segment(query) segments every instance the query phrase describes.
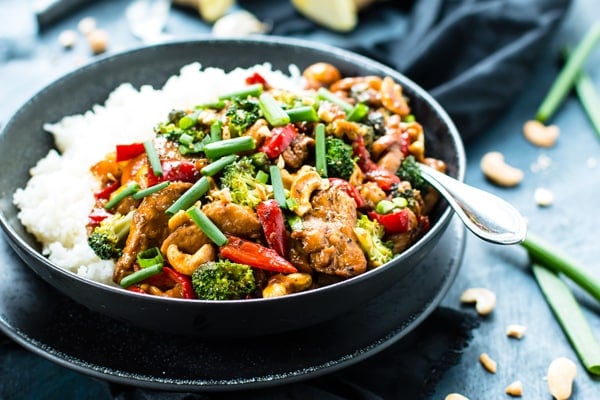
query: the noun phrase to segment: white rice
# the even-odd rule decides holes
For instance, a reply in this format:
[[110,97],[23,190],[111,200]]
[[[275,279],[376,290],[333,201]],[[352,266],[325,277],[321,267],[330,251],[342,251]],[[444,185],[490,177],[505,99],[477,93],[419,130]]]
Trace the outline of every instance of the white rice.
[[139,142],[153,137],[153,126],[165,119],[170,110],[190,108],[199,103],[214,101],[218,95],[240,89],[245,83],[245,78],[255,71],[259,73],[274,87],[291,90],[298,90],[301,77],[297,67],[290,66],[288,74],[272,69],[270,64],[261,64],[248,69],[236,69],[228,73],[218,68],[202,68],[198,62],[182,67],[179,74],[170,78],[160,90],[145,85],[138,90],[128,83],[122,84],[110,94],[104,105],[95,105],[91,110],[79,115],[66,116],[58,122],[45,124],[43,128],[54,136],[56,150],[52,150],[31,169],[31,177],[25,188],[19,189],[14,193],[14,203],[20,210],[19,219],[26,228],[43,246],[43,253],[54,263],[77,274],[96,281],[111,284],[114,265],[112,261],[100,260],[87,245],[86,225],[89,213],[94,204],[93,192],[98,189],[98,183],[90,172],[90,167],[111,152],[116,144]]

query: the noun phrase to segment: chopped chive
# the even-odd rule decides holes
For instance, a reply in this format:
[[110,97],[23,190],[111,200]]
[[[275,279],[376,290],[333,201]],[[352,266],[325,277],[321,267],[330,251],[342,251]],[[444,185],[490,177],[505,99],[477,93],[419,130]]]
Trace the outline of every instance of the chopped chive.
[[132,285],[140,282],[150,277],[158,274],[162,272],[163,268],[163,264],[156,264],[149,267],[143,268],[131,274],[124,277],[120,282],[120,286],[126,288]]
[[161,190],[168,186],[171,183],[168,181],[164,181],[139,191],[133,193],[132,197],[137,200],[141,199],[144,197],[148,196]]
[[211,142],[217,142],[222,140],[222,121],[218,120],[216,120],[211,123],[210,130],[210,136]]
[[207,157],[213,160],[223,156],[254,149],[255,145],[254,139],[250,136],[242,136],[240,137],[209,143],[204,146],[204,151]]
[[315,122],[319,121],[317,113],[313,106],[301,106],[290,109],[286,110],[286,112],[290,118],[290,122]]
[[286,197],[282,179],[281,176],[281,172],[279,167],[275,165],[271,165],[269,168],[271,183],[273,190],[275,200],[277,201],[280,207],[284,209],[287,208]]
[[192,207],[186,211],[188,215],[194,222],[210,240],[214,242],[217,246],[221,246],[225,245],[228,241],[228,239],[214,223],[197,207]]
[[207,193],[210,187],[210,184],[207,178],[204,176],[197,181],[180,197],[168,208],[165,212],[172,215],[176,213],[180,210],[187,209],[193,205],[197,201],[206,193]]
[[568,58],[566,63],[557,77],[536,113],[536,119],[541,122],[546,122],[553,114],[571,89],[585,61],[600,39],[600,22],[596,22],[588,31],[584,37],[574,49]]
[[159,264],[162,266],[164,261],[161,253],[158,247],[152,247],[142,251],[137,254],[136,258],[138,263],[141,268],[147,268]]
[[269,175],[263,171],[261,170],[260,169],[257,173],[255,178],[257,182],[264,184],[266,184],[269,178]]
[[532,266],[534,275],[539,286],[562,328],[587,371],[596,375],[600,375],[600,346],[584,316],[576,299],[566,283],[555,273],[540,265],[534,263]]
[[138,182],[132,181],[122,186],[113,193],[109,201],[103,207],[108,210],[114,207],[122,200],[128,196],[135,194],[140,188]]
[[600,137],[600,98],[590,77],[585,72],[581,71],[580,74],[575,83],[575,87],[577,95],[582,105],[598,136]]
[[162,176],[163,172],[159,156],[153,143],[151,139],[144,142],[145,150],[153,172],[157,176]]
[[350,112],[347,117],[347,120],[350,121],[357,122],[362,120],[368,114],[369,108],[368,106],[362,103],[357,103]]
[[263,85],[259,83],[251,85],[246,87],[241,90],[228,93],[219,96],[218,99],[223,100],[231,99],[236,97],[240,97],[244,98],[246,97],[253,96],[258,97],[262,93],[263,89]]
[[325,127],[323,123],[319,123],[315,129],[315,165],[317,171],[321,177],[327,177],[326,151]]
[[317,94],[318,98],[325,100],[338,105],[348,114],[352,111],[354,107],[349,103],[343,100],[331,92],[327,89],[323,87],[318,89]]
[[562,254],[552,246],[544,242],[539,238],[529,232],[524,240],[521,244],[528,252],[533,261],[541,264],[553,270],[558,273],[562,273],[585,290],[596,299],[600,301],[600,282],[591,275],[586,272],[584,268],[566,256]]
[[279,104],[271,94],[267,92],[262,92],[259,97],[259,105],[261,109],[266,120],[273,126],[280,126],[288,124],[290,122],[290,118],[288,115]]
[[218,159],[215,161],[207,165],[200,170],[201,174],[205,176],[213,176],[219,172],[228,165],[232,163],[238,159],[237,155],[231,154],[233,155],[228,155]]

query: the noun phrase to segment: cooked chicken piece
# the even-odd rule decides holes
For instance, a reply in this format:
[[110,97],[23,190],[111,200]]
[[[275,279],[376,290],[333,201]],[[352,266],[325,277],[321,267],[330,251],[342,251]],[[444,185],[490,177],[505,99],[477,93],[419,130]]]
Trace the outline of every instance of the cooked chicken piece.
[[206,204],[202,207],[202,211],[206,214],[208,218],[212,220],[219,229],[225,233],[245,238],[258,238],[261,234],[261,225],[255,212],[249,207],[240,205],[233,203],[220,200]]
[[122,254],[116,264],[113,276],[114,282],[119,283],[123,277],[132,272],[136,259],[138,253],[151,247],[160,246],[169,233],[168,224],[169,215],[164,211],[173,204],[192,184],[183,182],[172,182],[169,186],[144,198],[134,215],[129,234]]
[[[356,220],[356,203],[346,192],[336,187],[330,187],[325,190],[320,190],[315,193],[311,201],[312,209],[302,217],[303,229],[292,232],[294,255],[293,261],[303,261],[304,258],[301,253],[306,253],[309,264],[314,271],[346,278],[354,276],[366,271],[367,263],[363,252],[359,245],[353,228]],[[299,269],[304,271],[306,266],[304,262],[300,262]]]
[[300,168],[305,162],[308,157],[309,153],[309,147],[314,147],[314,139],[311,138],[303,134],[298,134],[292,141],[282,154],[283,159],[287,167],[294,169]]

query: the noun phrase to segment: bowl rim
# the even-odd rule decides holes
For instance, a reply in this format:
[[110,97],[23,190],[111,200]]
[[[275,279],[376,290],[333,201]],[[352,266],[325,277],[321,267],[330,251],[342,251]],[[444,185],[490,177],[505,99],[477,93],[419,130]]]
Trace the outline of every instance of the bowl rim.
[[[293,48],[301,48],[308,51],[314,50],[331,54],[335,57],[348,62],[378,70],[383,75],[389,75],[426,103],[443,122],[452,137],[456,150],[456,178],[462,181],[465,175],[466,165],[466,155],[462,139],[456,126],[444,108],[423,88],[404,74],[372,58],[335,46],[305,39],[291,38],[273,35],[244,37],[218,38],[207,35],[189,39],[181,39],[155,44],[138,46],[121,51],[100,56],[55,78],[37,91],[14,111],[0,132],[0,137],[5,135],[12,127],[19,114],[25,112],[29,104],[71,79],[119,59],[175,46],[183,46],[231,44],[260,44]],[[13,228],[2,209],[0,209],[0,226],[6,235],[10,246],[23,258],[20,252],[25,252],[51,270],[86,285],[90,285],[97,289],[112,292],[117,295],[131,296],[136,299],[142,297],[147,301],[170,302],[190,304],[208,304],[212,307],[271,302],[284,302],[296,297],[302,297],[329,290],[342,285],[354,285],[397,265],[398,261],[408,257],[447,227],[453,212],[447,203],[436,223],[422,236],[407,249],[385,264],[361,274],[335,283],[306,291],[273,298],[259,298],[236,300],[212,300],[167,298],[142,294],[126,290],[118,286],[92,280],[60,266],[51,261],[39,251],[31,246]],[[198,60],[203,69],[209,67]],[[167,76],[159,88],[166,83]],[[111,92],[115,87],[107,89]]]

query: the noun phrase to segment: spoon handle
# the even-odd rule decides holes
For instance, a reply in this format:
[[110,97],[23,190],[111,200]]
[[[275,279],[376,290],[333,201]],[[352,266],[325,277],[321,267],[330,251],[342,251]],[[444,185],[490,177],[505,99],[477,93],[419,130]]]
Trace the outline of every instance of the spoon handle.
[[527,230],[525,220],[516,208],[504,200],[490,193],[466,184],[426,165],[420,164],[421,174],[448,202],[455,212],[463,222],[474,234],[487,241],[499,244],[516,244],[524,240]]

